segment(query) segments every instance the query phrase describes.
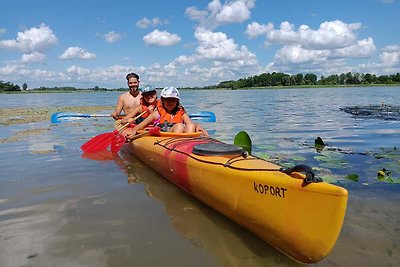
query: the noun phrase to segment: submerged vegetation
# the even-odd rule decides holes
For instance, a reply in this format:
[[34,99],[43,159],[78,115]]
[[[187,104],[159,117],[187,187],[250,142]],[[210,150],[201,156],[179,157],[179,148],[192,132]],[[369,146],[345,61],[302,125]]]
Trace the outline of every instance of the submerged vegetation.
[[[254,146],[256,156],[285,167],[292,167],[300,163],[311,162],[314,170],[323,181],[330,183],[358,183],[367,186],[375,184],[400,184],[400,150],[397,146],[391,147],[382,147],[375,151],[355,151],[351,149],[347,149],[331,146],[325,142],[319,135],[312,144],[307,141],[295,144],[297,146],[304,146],[304,155],[292,155],[288,156],[277,152],[278,148],[274,145],[264,146]],[[372,173],[372,180],[364,174],[360,173],[349,172],[352,166],[356,165],[358,161],[364,161],[368,162],[368,172]],[[284,140],[293,144],[295,140],[289,138]]]
[[352,106],[340,108],[342,110],[347,113],[351,114],[353,117],[362,118],[379,119],[400,121],[400,107],[398,106],[394,106],[382,104],[380,105],[357,106]]

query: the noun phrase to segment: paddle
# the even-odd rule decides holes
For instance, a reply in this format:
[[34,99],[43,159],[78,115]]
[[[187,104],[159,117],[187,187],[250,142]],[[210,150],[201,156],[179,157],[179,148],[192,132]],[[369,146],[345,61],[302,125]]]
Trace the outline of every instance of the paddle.
[[192,120],[206,122],[216,122],[216,117],[214,113],[209,111],[200,111],[198,112],[189,114],[189,116]]
[[[76,119],[87,118],[106,117],[110,117],[110,115],[108,114],[88,114],[74,113],[62,112],[58,112],[51,115],[51,122],[55,124],[57,123],[68,122]],[[215,122],[216,118],[214,113],[209,111],[200,111],[190,114],[189,115],[189,116],[192,120],[204,122]],[[119,115],[122,116],[126,116],[124,115]]]
[[252,148],[252,142],[249,135],[244,131],[241,131],[235,136],[234,141],[234,145],[241,147],[250,154],[251,154]]
[[[130,124],[128,123],[127,123],[122,126],[116,130],[112,131],[114,132],[105,133],[98,135],[91,139],[81,146],[82,150],[87,153],[100,151],[105,150],[107,150],[108,146],[110,145],[112,141],[114,136],[118,135]],[[146,110],[135,117],[133,120],[137,119],[147,112]]]
[[[156,127],[153,127],[142,133],[137,134],[129,138],[128,141],[131,142],[141,137],[149,135],[152,136],[159,136],[160,134],[160,129],[157,125]],[[123,146],[126,142],[126,140],[124,137],[120,138],[116,137],[116,138],[112,140],[111,145],[111,150],[113,153],[117,153]]]
[[113,136],[118,134],[130,124],[128,123],[127,123],[116,130],[112,131],[114,132],[105,133],[98,135],[91,139],[80,147],[86,153],[96,152],[106,150],[111,143]]
[[111,152],[115,153],[119,151],[123,146],[126,142],[126,138],[120,134],[117,134],[113,136],[111,142],[111,147],[110,145]]
[[110,117],[110,115],[108,114],[88,114],[74,113],[62,112],[58,112],[51,115],[51,121],[52,123],[56,123],[67,122],[75,119],[86,118],[105,117]]

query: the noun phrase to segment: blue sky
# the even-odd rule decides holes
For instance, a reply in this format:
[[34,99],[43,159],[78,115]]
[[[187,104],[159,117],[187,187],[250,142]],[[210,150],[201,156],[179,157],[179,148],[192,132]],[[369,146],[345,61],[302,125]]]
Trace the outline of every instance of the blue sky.
[[110,88],[126,87],[125,75],[130,72],[139,73],[142,85],[149,84],[157,87],[172,86],[176,87],[213,85],[225,80],[234,80],[273,71],[291,74],[304,73],[313,73],[319,76],[351,72],[383,74],[394,74],[400,71],[400,0],[338,0],[334,1],[316,0],[213,0],[167,1],[163,0],[145,1],[111,0],[85,1],[29,0],[0,1],[0,80],[20,85],[27,82],[28,88],[62,86],[73,86],[79,88],[90,88],[96,86]]

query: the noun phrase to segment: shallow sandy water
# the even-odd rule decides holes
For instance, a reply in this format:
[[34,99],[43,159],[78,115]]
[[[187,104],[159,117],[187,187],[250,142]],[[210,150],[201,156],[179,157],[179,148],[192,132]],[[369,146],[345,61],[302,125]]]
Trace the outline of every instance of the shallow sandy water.
[[[55,125],[49,122],[51,112],[66,111],[89,113],[106,113],[113,109],[110,105],[80,109],[76,107],[60,107],[52,109],[34,108],[29,112],[13,108],[1,109],[0,146],[0,168],[2,172],[0,179],[0,266],[215,266],[301,266],[247,231],[199,202],[180,190],[133,157],[117,158],[102,155],[95,159],[85,158],[79,149],[80,145],[98,134],[111,131],[111,119],[86,119]],[[323,260],[313,266],[397,266],[400,261],[400,204],[399,186],[376,182],[367,185],[341,181],[349,191],[349,203],[341,234],[332,252]],[[357,149],[373,146],[375,142],[393,145],[397,131],[395,127],[377,122],[370,128],[363,128],[360,121],[337,118],[338,114],[322,114],[323,120],[320,125],[313,126],[315,115],[309,109],[314,105],[308,105],[306,110],[309,118],[299,122],[301,115],[291,114],[286,115],[293,124],[285,125],[284,116],[260,118],[261,123],[243,121],[239,125],[231,105],[217,110],[219,123],[216,127],[216,137],[231,143],[230,133],[242,129],[251,129],[254,144],[264,144],[271,148],[269,141],[285,144],[287,150],[278,151],[289,157],[294,153],[306,151],[305,146],[298,145],[309,132],[325,129],[324,136],[332,132],[331,139],[337,146],[356,141],[360,144]],[[358,161],[352,169],[367,168],[360,180],[371,182],[376,171],[367,164],[373,157],[357,156]],[[344,176],[344,171],[327,168],[338,176]],[[302,137],[283,141],[286,136],[296,136],[297,132]],[[20,118],[9,119],[10,114],[20,114]],[[288,106],[286,97],[281,104]],[[213,106],[202,106],[204,110]],[[337,129],[338,124],[346,126]],[[377,129],[377,135],[370,134]]]

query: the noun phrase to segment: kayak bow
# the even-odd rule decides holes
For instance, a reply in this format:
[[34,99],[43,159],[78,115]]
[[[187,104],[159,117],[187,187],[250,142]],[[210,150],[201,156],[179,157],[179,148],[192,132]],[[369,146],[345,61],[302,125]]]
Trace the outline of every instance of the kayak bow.
[[123,151],[132,153],[149,166],[187,192],[249,230],[286,254],[298,261],[306,263],[315,263],[327,256],[335,244],[340,232],[344,218],[347,204],[348,192],[343,188],[327,183],[315,178],[310,167],[300,165],[290,169],[284,169],[279,166],[248,154],[239,147],[221,142],[211,138],[201,137],[197,134],[186,135],[182,134],[160,133],[161,136],[144,136],[126,144]]

